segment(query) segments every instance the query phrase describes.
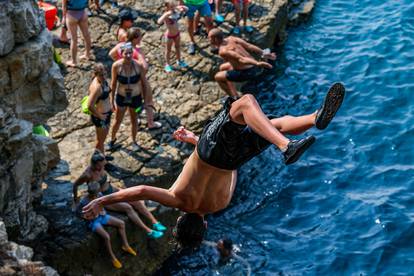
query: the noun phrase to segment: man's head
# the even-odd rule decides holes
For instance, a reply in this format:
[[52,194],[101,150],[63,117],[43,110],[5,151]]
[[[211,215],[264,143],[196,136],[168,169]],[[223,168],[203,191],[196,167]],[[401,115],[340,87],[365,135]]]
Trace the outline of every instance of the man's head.
[[230,257],[233,249],[233,242],[229,239],[222,239],[217,242],[217,248],[222,258],[226,258]]
[[201,215],[194,213],[186,213],[178,218],[173,234],[180,248],[184,249],[187,248],[191,248],[193,249],[199,247],[203,240],[205,233],[207,229],[207,223]]
[[211,44],[214,46],[218,47],[223,43],[224,39],[224,33],[218,28],[212,28],[208,34],[208,38]]
[[105,157],[106,156],[99,151],[97,149],[93,154],[91,158],[90,163],[91,169],[95,171],[99,171],[103,170],[106,163]]

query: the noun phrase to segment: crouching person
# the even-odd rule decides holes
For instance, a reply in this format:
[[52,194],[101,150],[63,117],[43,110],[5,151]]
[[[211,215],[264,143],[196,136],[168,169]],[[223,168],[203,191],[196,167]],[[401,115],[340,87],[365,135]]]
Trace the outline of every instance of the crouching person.
[[99,183],[93,182],[88,185],[88,194],[81,199],[77,211],[78,215],[84,219],[89,221],[88,227],[104,239],[107,250],[111,258],[113,266],[118,269],[122,267],[121,263],[116,257],[112,249],[110,236],[108,232],[104,228],[105,225],[116,227],[122,239],[122,250],[123,250],[135,256],[136,256],[136,252],[131,248],[127,240],[125,229],[125,223],[121,220],[115,217],[108,215],[104,209],[100,212],[98,216],[92,219],[88,219],[82,215],[82,208],[88,204],[91,201],[99,197],[100,195],[99,191],[100,189]]

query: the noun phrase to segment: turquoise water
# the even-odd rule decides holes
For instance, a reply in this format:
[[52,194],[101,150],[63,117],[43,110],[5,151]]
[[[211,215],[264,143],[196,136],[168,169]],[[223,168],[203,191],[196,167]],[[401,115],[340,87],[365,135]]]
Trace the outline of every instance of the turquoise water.
[[[281,164],[280,154],[272,148],[241,168],[239,182],[230,208],[209,218],[208,240],[216,240],[224,236],[231,238],[240,249],[238,254],[250,263],[254,275],[368,275],[414,275],[414,19],[414,0],[369,1],[363,0],[318,0],[312,17],[309,22],[289,31],[289,37],[285,46],[280,52],[276,70],[259,83],[258,99],[266,112],[282,115],[288,113],[295,115],[315,111],[331,83],[339,80],[345,84],[348,94],[343,106],[332,124],[323,132],[312,130],[318,141],[299,162],[287,167]],[[242,268],[235,260],[226,266],[217,267],[208,255],[214,252],[205,248],[192,256],[180,259],[178,267],[172,270],[178,275],[246,275]]]

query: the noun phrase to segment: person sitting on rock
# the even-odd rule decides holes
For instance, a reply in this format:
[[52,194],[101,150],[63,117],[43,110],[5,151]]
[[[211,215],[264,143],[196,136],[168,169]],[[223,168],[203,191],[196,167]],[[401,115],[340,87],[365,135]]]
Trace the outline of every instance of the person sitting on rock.
[[175,45],[175,49],[177,61],[177,65],[181,68],[184,68],[188,66],[181,58],[180,43],[180,33],[179,29],[178,22],[181,16],[180,13],[186,12],[188,9],[186,6],[180,5],[178,7],[175,0],[165,0],[165,6],[166,12],[158,19],[157,23],[161,25],[161,24],[165,23],[167,30],[165,34],[166,44],[165,57],[166,63],[163,69],[168,73],[172,72],[174,68],[170,65],[170,61],[171,49],[173,44]]
[[[130,202],[121,202],[109,205],[106,207],[108,210],[125,213],[134,224],[144,229],[147,233],[148,237],[157,239],[163,236],[163,233],[167,228],[148,211],[143,201],[134,201]],[[78,179],[74,182],[73,189],[74,202],[76,203],[78,200],[77,194],[78,190],[78,186],[87,183],[97,183],[100,185],[100,192],[104,195],[108,195],[118,191],[118,189],[112,186],[104,169],[106,163],[105,156],[100,151],[95,151],[91,158],[90,164]],[[145,225],[139,217],[136,210],[150,220],[152,224],[152,229]]]
[[[95,148],[103,153],[105,140],[108,134],[110,126],[112,112],[111,99],[112,96],[110,88],[106,80],[106,71],[104,65],[101,63],[97,63],[94,67],[94,77],[89,87],[89,93],[88,108],[91,114],[91,120],[95,127],[96,131],[96,144]],[[110,156],[107,156],[107,159],[110,159]]]
[[254,79],[262,72],[261,68],[266,68],[271,69],[272,65],[266,62],[255,60],[249,52],[253,52],[260,55],[264,58],[273,60],[277,59],[275,53],[268,53],[256,46],[247,42],[240,38],[232,36],[225,38],[223,33],[220,29],[216,28],[210,31],[208,36],[211,44],[215,47],[218,47],[218,54],[224,59],[225,63],[221,65],[218,73],[216,73],[215,78],[221,88],[230,96],[238,96],[237,90],[232,82],[242,82]]
[[142,185],[125,189],[116,193],[96,199],[83,209],[87,217],[94,217],[104,206],[118,202],[149,199],[170,207],[178,208],[186,213],[178,218],[173,234],[179,246],[183,248],[194,248],[199,247],[207,228],[204,215],[216,212],[227,207],[230,202],[235,188],[238,168],[273,144],[282,151],[285,164],[291,164],[297,161],[300,157],[315,141],[315,137],[311,136],[298,140],[290,140],[283,134],[298,135],[315,126],[321,130],[326,128],[335,115],[341,105],[346,91],[341,83],[337,83],[330,88],[320,108],[312,114],[297,117],[289,116],[268,118],[263,112],[253,95],[245,95],[238,99],[228,97],[221,111],[207,122],[200,137],[182,127],[177,130],[173,135],[175,139],[195,145],[196,149],[189,157],[175,183],[168,189]]
[[100,196],[99,189],[99,183],[93,182],[88,185],[88,193],[81,199],[77,209],[77,214],[81,217],[89,221],[88,227],[104,239],[106,248],[111,258],[113,266],[119,270],[122,266],[121,262],[117,259],[113,251],[111,244],[111,239],[109,233],[103,227],[107,225],[117,227],[122,240],[122,250],[134,256],[137,255],[134,249],[130,246],[128,242],[127,237],[125,230],[125,222],[113,216],[108,215],[103,208],[94,218],[90,218],[86,217],[82,214],[82,208],[92,201]]
[[[118,41],[121,42],[126,42],[128,39],[128,35],[127,33],[129,29],[133,26],[133,22],[136,18],[136,15],[129,9],[122,9],[118,15],[120,19],[120,24],[118,28],[117,27],[116,36]],[[145,57],[142,59],[145,60]],[[139,47],[136,48],[139,49]]]
[[[139,47],[142,36],[141,32],[138,28],[132,27],[127,32],[127,42],[122,42],[117,44],[109,53],[110,57],[115,61],[123,59],[122,53],[122,49],[128,42],[132,47],[132,54],[131,58],[139,63],[143,68],[143,72],[145,75],[148,70],[148,64],[143,53]],[[162,126],[161,122],[154,121],[154,112],[155,108],[154,106],[152,90],[150,85],[147,81],[144,91],[143,89],[144,103],[144,107],[146,112],[147,118],[148,129],[153,130],[161,128]]]

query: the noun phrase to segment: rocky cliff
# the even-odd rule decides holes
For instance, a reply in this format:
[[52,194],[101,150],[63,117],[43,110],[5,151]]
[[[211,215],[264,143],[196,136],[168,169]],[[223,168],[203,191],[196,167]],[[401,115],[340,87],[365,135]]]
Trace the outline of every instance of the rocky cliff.
[[[41,185],[48,169],[55,165],[59,159],[59,154],[56,142],[51,139],[31,134],[33,125],[45,123],[48,119],[67,106],[67,102],[63,84],[63,78],[58,67],[54,62],[50,33],[45,28],[44,17],[37,7],[37,2],[28,0],[0,1],[0,212],[1,226],[8,230],[8,237],[14,240],[33,240],[38,234],[47,230],[48,223],[45,218],[33,212],[33,204],[41,199]],[[2,242],[4,246],[18,248],[17,244]],[[19,254],[11,254],[12,259],[19,259]],[[10,250],[3,251],[0,247],[0,252],[7,255]],[[27,256],[23,259],[29,260],[32,256]]]

